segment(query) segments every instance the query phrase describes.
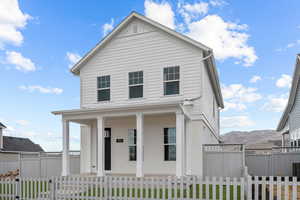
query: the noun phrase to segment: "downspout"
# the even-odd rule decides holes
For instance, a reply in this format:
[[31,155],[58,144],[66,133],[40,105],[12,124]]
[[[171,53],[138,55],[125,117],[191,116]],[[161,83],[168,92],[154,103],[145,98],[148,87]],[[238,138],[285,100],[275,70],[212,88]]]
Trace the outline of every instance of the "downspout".
[[[197,97],[186,99],[184,99],[180,104],[179,102],[179,106],[183,113],[188,119],[192,119],[188,113],[187,112],[185,108],[185,106],[193,106],[193,101],[200,99],[202,96],[202,91],[198,97]],[[214,54],[210,51],[208,51],[210,54],[201,59],[200,62],[202,62],[211,57]],[[213,129],[212,133],[216,139],[220,142],[220,141],[219,137],[216,136],[214,132],[214,131]],[[203,118],[202,121],[206,124],[207,124],[206,119],[207,120],[205,117],[206,120],[204,120]],[[200,115],[206,116],[203,113]],[[202,79],[203,81],[203,78]]]

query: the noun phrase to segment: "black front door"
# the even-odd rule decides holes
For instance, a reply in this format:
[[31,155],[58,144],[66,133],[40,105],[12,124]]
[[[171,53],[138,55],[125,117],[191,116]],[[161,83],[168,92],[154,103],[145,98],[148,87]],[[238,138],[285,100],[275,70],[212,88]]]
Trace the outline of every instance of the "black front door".
[[111,128],[105,128],[105,170],[111,170]]

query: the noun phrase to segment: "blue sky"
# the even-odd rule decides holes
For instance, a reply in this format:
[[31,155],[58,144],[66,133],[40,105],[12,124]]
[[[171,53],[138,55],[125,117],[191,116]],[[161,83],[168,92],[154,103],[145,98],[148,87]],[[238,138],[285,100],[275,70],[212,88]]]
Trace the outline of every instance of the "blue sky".
[[[299,10],[300,2],[296,0],[275,0],[230,1],[214,0],[184,1],[180,0],[164,1],[98,1],[94,0],[84,1],[66,0],[62,1],[46,0],[41,1],[33,0],[20,1],[14,0],[1,0],[0,5],[0,87],[1,93],[0,120],[9,127],[4,134],[23,137],[29,137],[34,141],[41,144],[45,149],[50,151],[61,150],[61,122],[59,117],[53,116],[50,112],[54,110],[79,108],[79,79],[68,72],[70,67],[88,51],[108,32],[133,10],[146,15],[213,48],[217,59],[217,65],[220,77],[226,108],[221,114],[222,133],[235,130],[274,129],[277,124],[286,103],[296,56],[300,48],[300,14]],[[71,129],[71,149],[79,149],[79,138],[78,126],[73,125]]]

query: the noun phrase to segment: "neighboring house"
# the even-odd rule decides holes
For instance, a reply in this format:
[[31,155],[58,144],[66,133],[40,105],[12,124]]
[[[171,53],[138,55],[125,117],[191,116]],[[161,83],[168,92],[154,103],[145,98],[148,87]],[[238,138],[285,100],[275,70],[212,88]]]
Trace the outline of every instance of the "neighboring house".
[[4,148],[3,147],[3,130],[7,127],[5,125],[0,122],[0,149]]
[[71,72],[80,78],[80,93],[81,105],[80,109],[56,111],[53,114],[62,116],[63,132],[63,157],[62,176],[70,175],[69,144],[69,122],[81,123],[81,173],[96,173],[99,177],[108,174],[131,174],[140,177],[147,175],[174,175],[178,176],[191,175],[202,175],[202,144],[211,144],[219,142],[219,109],[223,108],[223,102],[219,82],[212,50],[202,44],[172,30],[133,11],[108,35],[89,52],[72,68]]
[[3,136],[3,129],[7,128],[0,122],[0,152],[42,152],[44,151],[41,147],[40,145],[33,143],[30,139],[26,138],[13,137],[9,136]]
[[300,80],[299,82],[300,76],[300,54],[298,54],[296,58],[296,63],[294,72],[293,77],[292,84],[288,101],[287,105],[279,122],[277,129],[278,132],[279,130],[282,134],[282,146],[293,146],[300,147],[300,86],[299,88]]

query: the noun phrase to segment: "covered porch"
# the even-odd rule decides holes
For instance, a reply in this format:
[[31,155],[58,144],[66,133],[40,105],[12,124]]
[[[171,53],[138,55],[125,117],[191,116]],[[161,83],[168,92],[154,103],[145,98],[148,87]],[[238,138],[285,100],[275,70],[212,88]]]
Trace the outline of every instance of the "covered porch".
[[158,175],[169,175],[180,177],[186,174],[186,124],[188,120],[178,105],[167,105],[140,109],[120,110],[110,110],[84,109],[60,112],[62,116],[63,138],[62,176],[70,175],[69,143],[70,135],[69,124],[72,122],[81,124],[81,162],[80,167],[81,174],[94,174],[98,176],[113,175],[130,175],[140,177]]

